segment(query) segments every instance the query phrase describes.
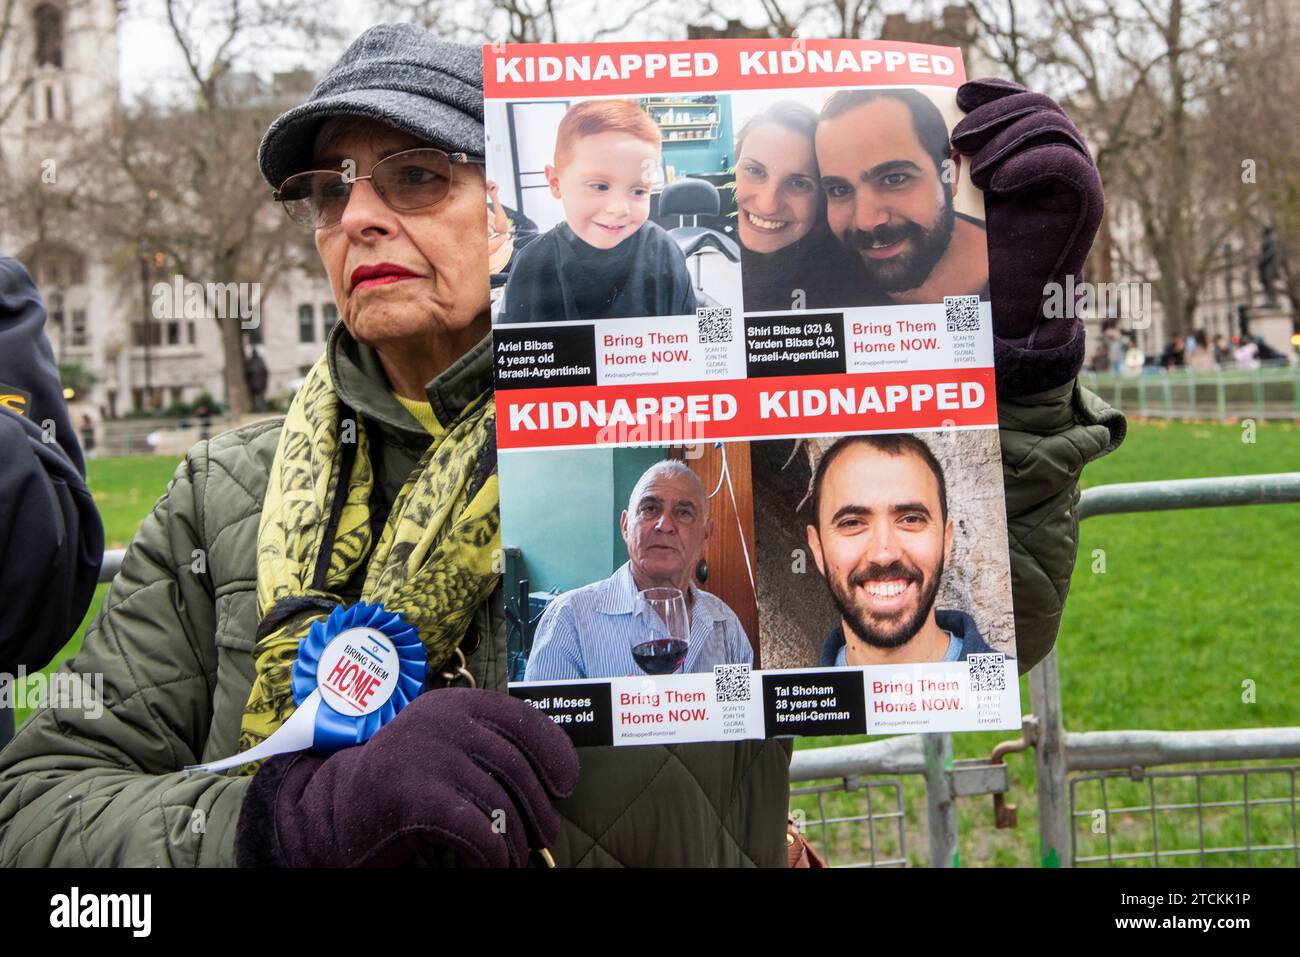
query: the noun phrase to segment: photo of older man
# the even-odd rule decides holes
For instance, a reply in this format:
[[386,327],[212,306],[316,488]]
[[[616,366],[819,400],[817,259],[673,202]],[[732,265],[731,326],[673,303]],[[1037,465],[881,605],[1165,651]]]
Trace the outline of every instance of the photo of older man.
[[847,436],[834,444],[822,455],[813,480],[811,519],[806,527],[808,545],[841,614],[841,623],[826,636],[818,666],[873,665],[966,660],[969,654],[991,652],[971,615],[960,609],[935,609],[934,604],[946,563],[951,560],[954,536],[942,466],[922,439],[906,433]]
[[705,672],[722,663],[752,663],[753,648],[736,614],[716,596],[696,586],[691,578],[713,530],[706,492],[698,476],[684,462],[669,459],[656,462],[643,473],[633,489],[620,520],[620,530],[630,558],[608,578],[561,594],[550,602],[538,625],[524,678],[527,682],[636,675],[643,673],[632,655],[632,646],[651,629],[653,611],[639,596],[649,588],[678,588],[685,597],[689,615],[689,647],[680,671]]

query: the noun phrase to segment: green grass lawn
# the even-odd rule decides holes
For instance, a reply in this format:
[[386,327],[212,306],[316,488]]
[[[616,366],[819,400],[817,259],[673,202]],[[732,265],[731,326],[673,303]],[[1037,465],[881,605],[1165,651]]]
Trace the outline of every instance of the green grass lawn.
[[88,460],[88,482],[105,527],[106,549],[126,548],[141,522],[164,492],[179,462],[176,458],[161,456],[140,456]]
[[[1284,505],[1099,517],[1082,524],[1079,557],[1058,645],[1066,725],[1069,730],[1249,728],[1296,725],[1300,716],[1300,643],[1293,639],[1300,557],[1300,505]],[[1259,425],[1254,443],[1246,443],[1239,425],[1134,421],[1122,449],[1085,469],[1083,486],[1123,482],[1300,470],[1300,428],[1290,423]],[[958,800],[963,865],[1039,865],[1032,752],[1008,756],[1013,791],[1007,798],[1019,806],[1018,829],[994,830],[991,797]],[[109,547],[124,547],[167,483],[177,463],[168,457],[91,460],[88,477],[104,519]],[[926,863],[924,786],[918,777],[903,778],[903,806],[908,857],[913,864]],[[1113,850],[1140,849],[1151,845],[1149,818],[1112,813],[1109,828]],[[1252,838],[1291,842],[1290,808],[1284,803],[1251,813]],[[1195,846],[1198,828],[1195,812],[1167,812],[1160,822],[1161,847]],[[1245,823],[1240,810],[1208,810],[1201,823],[1215,842],[1242,841]],[[1018,736],[1013,731],[953,735],[956,758],[986,756],[997,742]],[[866,857],[864,833],[848,824],[831,831],[838,861]],[[1111,808],[1145,802],[1147,782],[1107,781]],[[866,803],[858,794],[829,793],[823,805],[829,814],[861,813]],[[1240,777],[1207,781],[1202,801],[1241,797]],[[1193,798],[1194,785],[1182,779],[1160,783],[1158,797],[1171,802]],[[1093,834],[1086,819],[1080,826],[1081,848],[1088,854],[1105,852],[1105,836]],[[1280,776],[1252,783],[1252,795],[1286,796],[1285,780]],[[876,824],[877,853],[889,855],[895,823]],[[1080,809],[1100,805],[1100,786],[1089,782],[1080,789]],[[814,747],[865,740],[859,737],[802,739],[796,746]],[[876,812],[895,798],[888,788],[872,792]],[[1256,856],[1255,863],[1291,863],[1289,853]],[[815,798],[796,800],[811,820],[819,815]],[[80,630],[54,664],[74,655],[83,635]],[[1242,702],[1245,681],[1254,682],[1254,703]],[[1028,679],[1021,680],[1022,710],[1029,712]],[[1245,864],[1244,854],[1219,858],[1221,864]],[[97,612],[105,587],[100,588],[87,620]]]
[[[1294,641],[1300,562],[1300,505],[1277,505],[1096,517],[1083,522],[1078,559],[1057,647],[1066,727],[1072,731],[1135,729],[1172,730],[1293,726],[1300,722],[1300,642]],[[1117,452],[1086,467],[1083,487],[1120,482],[1206,477],[1300,470],[1300,429],[1289,423],[1261,424],[1250,444],[1238,424],[1132,421],[1128,439]],[[961,862],[968,865],[1035,865],[1039,863],[1033,756],[1028,752],[1007,757],[1020,824],[1016,830],[993,830],[992,798],[960,798]],[[924,786],[919,778],[903,778],[908,856],[915,865],[926,862]],[[1251,811],[1252,841],[1293,842],[1290,808],[1284,804]],[[1151,847],[1149,816],[1111,814],[1109,829],[1114,852]],[[1159,823],[1161,848],[1197,846],[1196,811],[1162,813]],[[1241,842],[1246,825],[1240,808],[1206,812],[1207,843]],[[956,758],[986,756],[999,741],[1019,736],[1012,731],[953,735]],[[865,858],[865,834],[858,824],[834,828],[832,846],[841,861]],[[1111,808],[1148,802],[1148,782],[1107,781]],[[1238,776],[1205,782],[1202,801],[1240,799],[1243,780]],[[1170,803],[1188,800],[1195,783],[1181,779],[1158,782],[1157,799]],[[1105,854],[1107,840],[1084,820],[1078,823],[1081,854]],[[829,795],[824,804],[829,815],[862,813],[866,802],[854,795]],[[1253,780],[1251,796],[1286,796],[1290,783],[1284,774]],[[1080,784],[1078,809],[1102,806],[1099,783]],[[889,853],[893,823],[876,824],[877,853]],[[868,739],[858,738],[800,739],[797,747],[814,747]],[[1254,863],[1292,864],[1292,854],[1256,855]],[[797,801],[811,821],[821,814],[811,796]],[[1021,679],[1022,711],[1030,712],[1028,679]],[[1255,702],[1243,702],[1243,682],[1253,682]],[[1242,854],[1220,857],[1216,864],[1245,864]]]

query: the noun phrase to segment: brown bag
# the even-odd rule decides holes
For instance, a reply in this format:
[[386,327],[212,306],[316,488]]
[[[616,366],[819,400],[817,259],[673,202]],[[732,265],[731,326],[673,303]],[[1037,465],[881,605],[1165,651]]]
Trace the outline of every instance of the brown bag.
[[823,868],[827,866],[825,862],[808,843],[803,837],[791,816],[788,820],[787,840],[788,854],[788,867],[793,868]]

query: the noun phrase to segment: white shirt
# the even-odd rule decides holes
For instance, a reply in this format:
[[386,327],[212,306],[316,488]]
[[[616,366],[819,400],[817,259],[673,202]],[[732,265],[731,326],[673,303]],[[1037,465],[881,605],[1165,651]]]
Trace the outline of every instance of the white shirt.
[[[632,646],[664,631],[657,615],[640,597],[628,561],[607,579],[562,594],[549,604],[538,625],[525,674],[526,681],[546,681],[579,678],[619,677],[644,674],[632,655]],[[753,649],[734,611],[714,595],[690,585],[690,631],[687,656],[680,672],[708,672],[717,664],[752,663]]]

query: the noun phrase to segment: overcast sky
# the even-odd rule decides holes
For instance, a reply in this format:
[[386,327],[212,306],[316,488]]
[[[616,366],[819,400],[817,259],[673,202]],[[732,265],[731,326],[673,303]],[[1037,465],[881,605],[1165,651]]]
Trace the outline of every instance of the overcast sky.
[[[176,78],[183,74],[184,66],[157,0],[139,0],[128,4],[120,20],[119,37],[121,90],[128,101],[145,94],[152,98],[178,94],[185,89]],[[382,19],[376,12],[373,0],[339,0],[327,7],[336,11],[347,38],[337,42],[323,42],[319,51],[313,54],[279,51],[262,60],[257,72],[264,74],[304,67],[320,72],[334,62],[353,38]],[[645,7],[641,0],[569,0],[558,4],[561,35],[576,35],[589,29],[592,23],[607,23],[621,18],[628,6]],[[685,39],[685,24],[679,19],[666,25],[662,18],[651,18],[651,25],[635,23],[621,35],[613,35],[604,39],[662,38],[665,28],[678,38]],[[684,9],[679,0],[664,0],[681,14]]]

